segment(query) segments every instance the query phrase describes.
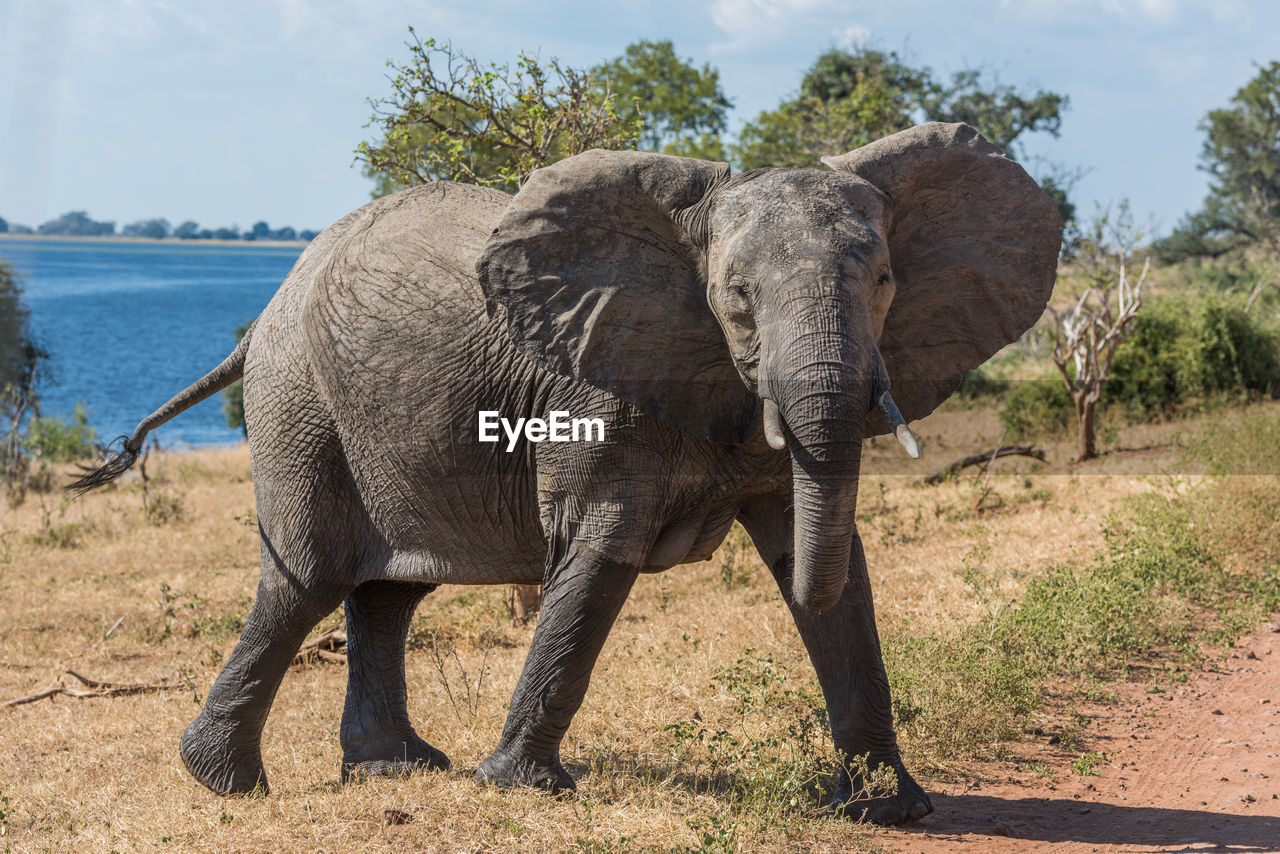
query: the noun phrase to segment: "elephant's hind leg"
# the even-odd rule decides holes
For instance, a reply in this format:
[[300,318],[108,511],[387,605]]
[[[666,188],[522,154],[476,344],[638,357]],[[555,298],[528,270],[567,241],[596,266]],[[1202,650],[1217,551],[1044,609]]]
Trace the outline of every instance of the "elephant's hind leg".
[[421,599],[433,589],[434,585],[394,581],[370,581],[360,586],[346,599],[348,683],[340,733],[343,751],[342,776],[344,782],[370,776],[399,776],[423,769],[447,770],[451,765],[446,755],[423,740],[413,729],[408,717],[405,672],[405,642],[412,616]]
[[268,786],[261,755],[261,733],[283,675],[309,631],[340,603],[346,590],[300,591],[272,583],[275,579],[265,577],[260,581],[257,599],[240,638],[209,693],[198,717],[188,726],[181,739],[180,754],[189,772],[203,785],[220,795],[266,793]]
[[321,425],[298,426],[298,422],[251,421],[251,444],[254,454],[254,481],[260,532],[262,567],[256,600],[237,645],[209,691],[203,709],[181,738],[180,754],[190,773],[204,785],[218,794],[238,794],[267,789],[261,756],[261,733],[281,681],[306,635],[316,624],[334,611],[355,587],[355,571],[362,554],[373,544],[369,525],[344,464],[335,435]]

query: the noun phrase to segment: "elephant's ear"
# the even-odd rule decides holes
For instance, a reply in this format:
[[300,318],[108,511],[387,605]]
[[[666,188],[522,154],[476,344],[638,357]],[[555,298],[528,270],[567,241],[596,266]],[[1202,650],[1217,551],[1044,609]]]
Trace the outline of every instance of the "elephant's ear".
[[708,305],[699,246],[706,238],[689,232],[703,222],[712,191],[729,176],[728,165],[657,154],[593,150],[535,171],[516,194],[476,263],[491,316],[503,317],[516,346],[548,370],[594,386],[693,436],[718,442],[744,442],[754,434],[760,421],[758,400],[739,376],[718,323]]
[[[840,156],[821,159],[830,168],[857,176],[879,189],[888,200],[883,224],[897,290],[879,341],[897,404],[908,420],[923,418],[956,389],[963,372],[978,366],[1033,325],[1040,317],[1052,291],[1060,245],[1061,221],[1055,204],[1019,164],[1009,158],[967,124],[930,123],[918,125]],[[890,431],[878,410],[868,422],[868,435]]]

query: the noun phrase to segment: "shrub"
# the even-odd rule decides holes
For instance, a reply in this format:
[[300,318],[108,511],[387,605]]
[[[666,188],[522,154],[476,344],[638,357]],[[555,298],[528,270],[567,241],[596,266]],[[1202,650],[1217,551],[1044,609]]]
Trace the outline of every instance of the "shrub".
[[1007,396],[999,417],[1002,425],[1008,432],[1010,439],[1022,439],[1037,435],[1054,434],[1067,429],[1073,418],[1074,406],[1070,395],[1058,374],[1046,374],[1041,379],[1014,382]]
[[988,370],[980,368],[964,372],[960,383],[953,395],[957,399],[967,402],[976,402],[983,399],[999,397],[1007,392],[1010,386],[1010,381],[997,378]]
[[31,421],[24,443],[28,452],[48,462],[69,462],[93,456],[95,451],[96,431],[90,424],[88,410],[84,403],[78,403],[69,421],[61,416],[36,418]]
[[1274,396],[1280,392],[1280,360],[1274,336],[1255,318],[1238,305],[1213,294],[1199,299],[1170,299],[1151,305],[1139,320],[1131,339],[1117,356],[1105,394],[1114,406],[1122,406],[1128,418],[1139,419],[1169,414],[1179,407],[1207,395]]
[[[1179,409],[1209,397],[1280,397],[1280,354],[1275,333],[1236,302],[1215,294],[1192,298],[1166,298],[1146,305],[1124,347],[1117,352],[1102,394],[1102,411],[1134,421],[1172,415]],[[1057,433],[1071,423],[1074,407],[1061,379],[1055,376],[1043,380],[1013,383],[1000,415],[1000,421],[1014,439]]]
[[[227,425],[232,428],[240,427],[243,435],[247,436],[247,425],[244,417],[243,394],[243,380],[239,379],[221,391],[224,401],[222,410],[226,418]],[[247,319],[244,323],[236,326],[234,332],[237,346],[253,323],[253,319]]]

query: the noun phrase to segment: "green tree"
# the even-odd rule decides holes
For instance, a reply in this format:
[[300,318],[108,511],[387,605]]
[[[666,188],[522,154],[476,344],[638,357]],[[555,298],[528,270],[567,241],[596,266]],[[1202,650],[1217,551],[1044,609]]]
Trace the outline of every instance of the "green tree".
[[544,64],[535,56],[522,52],[513,67],[507,64],[484,65],[442,41],[420,40],[410,27],[410,61],[403,66],[389,61],[392,91],[389,97],[370,100],[374,112],[367,127],[377,128],[377,139],[358,144],[354,155],[375,182],[375,196],[422,183],[445,179],[515,190],[523,177],[534,169],[591,148],[633,148],[641,130],[638,118],[624,118],[606,81],[598,81],[592,72],[563,65],[555,58]]
[[[247,426],[244,415],[243,398],[243,380],[237,380],[221,392],[224,399],[222,410],[226,418],[227,425],[232,428],[239,427],[247,439]],[[251,319],[235,327],[234,334],[238,345],[253,323]]]
[[1201,209],[1185,217],[1173,233],[1155,246],[1162,260],[1173,261],[1188,257],[1216,257],[1236,249],[1258,247],[1280,261],[1280,60],[1265,66],[1235,94],[1226,108],[1211,111],[1199,125],[1206,135],[1199,167],[1211,175],[1209,193]]
[[1014,156],[1021,154],[1019,139],[1027,132],[1045,132],[1057,137],[1068,97],[1047,91],[1024,92],[986,79],[980,70],[968,69],[953,74],[949,80],[939,80],[928,67],[908,65],[897,53],[866,49],[850,51],[835,49],[822,54],[803,78],[797,96],[747,123],[732,151],[741,168],[747,169],[770,165],[814,165],[822,155],[844,152],[923,121],[966,121]]
[[90,218],[85,211],[71,211],[55,219],[41,224],[38,228],[39,234],[77,236],[100,236],[111,235],[115,233],[115,221],[95,221]]
[[623,118],[642,127],[636,144],[640,149],[719,160],[725,158],[721,136],[727,128],[726,115],[733,105],[721,88],[718,71],[708,63],[699,68],[676,54],[672,40],[654,41],[641,40],[628,46],[622,55],[592,69],[591,74],[614,96],[618,111]]
[[142,237],[154,239],[162,239],[170,235],[171,229],[169,222],[163,218],[154,218],[131,223],[123,227],[122,234],[126,236]]
[[0,258],[0,388],[5,394],[5,400],[9,399],[9,392],[16,387],[23,385],[28,372],[27,365],[37,357],[32,348],[29,331],[29,314],[23,302],[21,285],[12,268],[4,259]]
[[828,99],[802,92],[798,98],[781,103],[775,110],[762,112],[754,121],[746,123],[731,148],[732,157],[743,170],[767,166],[815,167],[823,155],[848,151],[910,126],[914,123],[902,108],[900,93],[875,78],[867,78],[859,81],[839,97]]
[[1013,156],[1022,157],[1024,153],[1021,139],[1024,133],[1045,132],[1056,138],[1060,133],[1062,112],[1070,105],[1067,96],[1043,90],[1024,93],[1011,86],[984,80],[982,73],[974,68],[955,72],[948,83],[934,85],[921,99],[921,109],[926,120],[953,122],[966,122],[974,126],[988,139]]
[[25,493],[29,471],[29,460],[24,445],[25,432],[31,421],[39,416],[37,385],[44,376],[44,361],[49,355],[35,343],[29,328],[29,314],[23,302],[21,284],[9,264],[0,258],[0,444],[0,473],[11,500],[20,501]]
[[852,51],[832,49],[819,56],[802,80],[800,91],[802,96],[815,97],[827,103],[850,95],[869,80],[877,81],[878,85],[896,96],[904,113],[911,109],[911,93],[924,92],[932,83],[928,69],[919,69],[906,65],[895,52],[884,52],[862,48]]

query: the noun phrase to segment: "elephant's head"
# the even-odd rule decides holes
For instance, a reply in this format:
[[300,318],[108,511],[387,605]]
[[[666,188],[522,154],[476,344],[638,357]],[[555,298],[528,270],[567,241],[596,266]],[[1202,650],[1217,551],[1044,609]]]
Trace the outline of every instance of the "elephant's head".
[[725,164],[636,152],[590,151],[535,172],[516,195],[476,265],[492,312],[503,313],[515,342],[544,367],[614,394],[648,414],[701,439],[725,443],[747,442],[763,420],[771,446],[787,446],[793,466],[795,525],[794,596],[814,611],[833,606],[843,590],[852,540],[861,439],[892,428],[879,404],[890,385],[905,418],[922,418],[956,388],[962,372],[980,364],[1036,321],[1049,297],[1055,274],[1060,222],[1055,207],[1023,169],[964,124],[931,124],[915,127],[824,162],[831,169],[767,169],[733,175]]

